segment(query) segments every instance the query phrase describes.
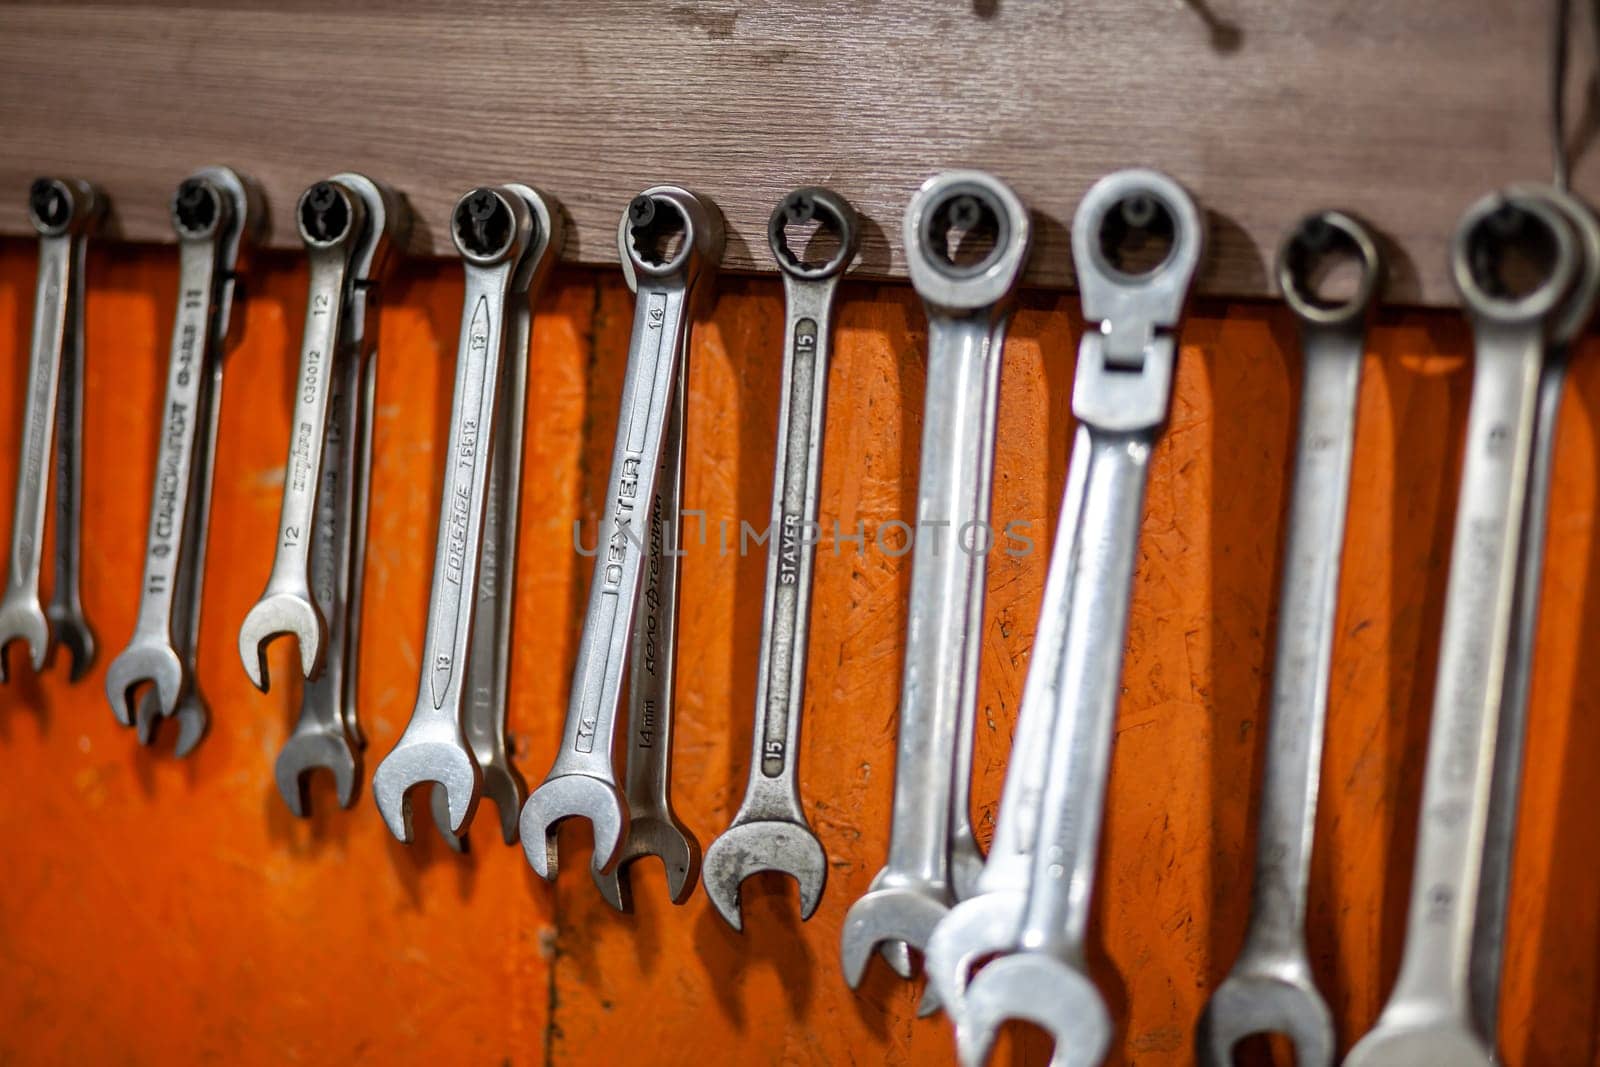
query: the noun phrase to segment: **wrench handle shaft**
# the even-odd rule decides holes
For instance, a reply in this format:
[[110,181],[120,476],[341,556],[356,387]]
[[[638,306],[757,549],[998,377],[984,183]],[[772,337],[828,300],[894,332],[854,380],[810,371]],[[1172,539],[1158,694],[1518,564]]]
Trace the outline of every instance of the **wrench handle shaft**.
[[501,375],[514,262],[507,261],[485,267],[468,263],[456,371],[443,496],[441,501],[425,648],[427,656],[412,721],[446,722],[460,733],[470,636],[476,598],[491,451],[496,432],[497,390]]
[[669,812],[670,770],[676,667],[676,645],[681,569],[681,515],[684,472],[687,395],[687,368],[680,363],[677,386],[674,390],[649,511],[648,542],[644,555],[644,573],[639,607],[634,616],[629,674],[629,731],[623,791],[633,814]]
[[184,240],[179,243],[180,267],[178,306],[173,329],[168,378],[162,409],[157,469],[153,485],[141,599],[136,633],[166,643],[179,637],[173,616],[179,578],[190,543],[187,534],[197,462],[196,449],[205,430],[201,423],[207,419],[205,399],[214,365],[220,369],[220,350],[212,351],[217,322],[217,247],[211,240]]
[[819,537],[818,515],[826,413],[827,381],[831,358],[831,313],[838,278],[806,279],[784,274],[787,312],[772,508],[770,514],[766,586],[756,692],[757,726],[753,738],[751,769],[744,807],[781,805],[780,810],[800,809],[796,771],[803,704],[816,543]]
[[1306,902],[1329,682],[1364,336],[1362,322],[1338,326],[1302,325],[1302,344],[1305,360],[1283,569],[1251,913],[1246,952],[1303,955]]
[[465,734],[481,768],[506,762],[505,726],[509,700],[509,682],[525,424],[531,304],[518,304],[509,322],[497,425],[492,449],[477,596],[468,669],[468,692]]
[[670,408],[688,326],[690,291],[680,278],[672,282],[644,282],[639,285],[619,419],[585,623],[579,646],[562,750],[551,774],[584,773],[613,781],[612,746],[623,669],[626,664],[644,570],[642,564],[649,536],[649,518]]
[[331,380],[344,374],[341,364],[353,355],[339,340],[349,266],[350,246],[345,244],[311,250],[309,288],[279,523],[279,533],[269,587],[299,588],[307,583],[309,559],[316,521],[316,507],[328,428]]
[[912,582],[901,697],[892,823],[887,868],[932,885],[948,886],[951,821],[962,699],[971,691],[965,673],[973,666],[967,645],[979,636],[968,629],[975,597],[982,604],[985,555],[971,551],[969,544],[987,514],[985,462],[992,462],[993,448],[982,439],[993,426],[988,385],[1001,357],[1004,315],[952,317],[929,304],[930,331],[916,533],[913,542]]
[[1492,1046],[1497,1032],[1500,983],[1522,767],[1526,738],[1526,722],[1543,571],[1553,470],[1555,431],[1569,357],[1563,345],[1549,351],[1540,377],[1535,431],[1522,529],[1522,540],[1498,736],[1495,748],[1493,783],[1486,833],[1470,978],[1475,1020]]
[[1400,974],[1391,1000],[1435,1004],[1466,1017],[1469,1010],[1468,973],[1513,603],[1543,342],[1537,327],[1500,325],[1482,318],[1476,324],[1477,341],[1473,387],[1442,628],[1435,693],[1420,809],[1417,849]]
[[977,887],[981,893],[1026,889],[1030,875],[1033,844],[1038,826],[1043,789],[1049,768],[1048,760],[1062,654],[1076,554],[1066,550],[1081,523],[1088,463],[1093,444],[1086,426],[1077,427],[1030,661],[1020,704],[1007,773],[1003,785],[994,837]]
[[73,280],[75,238],[69,235],[41,237],[27,390],[13,519],[8,592],[36,599],[38,595],[46,505],[49,486],[50,454],[55,422]]
[[1054,554],[1071,554],[1067,615],[1050,745],[1049,770],[1043,798],[1021,940],[1024,948],[1049,951],[1068,959],[1081,961],[1096,869],[1129,614],[1129,603],[1152,440],[1148,433],[1103,432],[1091,427],[1082,514],[1068,541],[1055,545]]
[[84,342],[86,238],[78,237],[72,241],[65,330],[56,406],[55,477],[55,538],[52,604],[70,616],[81,616],[82,481],[84,441],[84,381],[86,373]]

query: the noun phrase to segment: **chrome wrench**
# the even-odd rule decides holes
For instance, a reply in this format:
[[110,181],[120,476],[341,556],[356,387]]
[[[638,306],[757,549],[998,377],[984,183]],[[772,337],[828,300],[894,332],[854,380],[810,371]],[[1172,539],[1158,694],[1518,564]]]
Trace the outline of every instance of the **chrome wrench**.
[[1537,411],[1521,537],[1522,543],[1495,758],[1470,976],[1475,1018],[1492,1048],[1497,1034],[1500,982],[1526,724],[1554,460],[1555,428],[1573,343],[1589,323],[1600,286],[1600,225],[1587,205],[1565,189],[1550,186],[1521,184],[1510,187],[1519,194],[1544,198],[1566,218],[1579,244],[1578,280],[1556,316],[1538,386]]
[[[921,951],[952,903],[951,842],[965,785],[957,785],[963,705],[973,693],[979,630],[973,627],[974,600],[980,620],[986,554],[976,548],[975,537],[987,529],[998,376],[1012,297],[1027,257],[1031,222],[1021,201],[998,179],[977,171],[950,171],[927,180],[912,199],[905,216],[905,244],[911,279],[926,307],[930,333],[918,503],[918,531],[948,527],[949,538],[919,534],[913,546],[912,584],[901,697],[892,822],[887,864],[847,914],[840,947],[844,975],[851,987],[859,986],[873,950],[881,945],[898,972],[907,969],[901,945]],[[962,263],[948,251],[951,231],[991,234],[994,243],[976,264]]]
[[701,846],[674,811],[670,796],[671,764],[681,548],[681,520],[687,402],[687,350],[685,346],[666,423],[654,492],[649,508],[648,533],[639,606],[634,615],[629,672],[629,714],[623,796],[629,812],[629,825],[612,868],[591,873],[606,902],[621,911],[632,911],[632,889],[628,870],[633,862],[648,855],[660,858],[666,873],[670,900],[676,905],[686,902],[699,878]]
[[[193,672],[177,645],[189,630],[197,631],[202,573],[191,574],[192,594],[180,598],[180,579],[191,558],[203,558],[203,545],[195,545],[189,535],[206,527],[210,472],[196,480],[196,468],[207,468],[220,393],[217,388],[233,307],[240,249],[261,225],[262,213],[254,187],[228,167],[208,167],[183,180],[171,208],[180,255],[179,298],[173,333],[156,476],[154,480],[139,614],[129,646],[110,664],[105,688],[116,718],[122,725],[135,725],[135,690],[146,681],[156,687],[155,706],[163,716],[171,716],[194,684]],[[175,600],[193,600],[190,620],[175,619]]]
[[[1200,211],[1180,185],[1158,172],[1139,169],[1112,173],[1092,186],[1076,212],[1072,228],[1073,250],[1086,321],[1093,324],[1080,343],[1073,397],[1074,414],[1087,432],[1082,504],[1076,528],[1053,552],[1069,554],[1069,585],[1046,779],[1033,851],[1030,884],[1013,951],[976,972],[964,995],[958,1048],[964,1064],[983,1063],[1001,1022],[1025,1018],[1053,1034],[1055,1066],[1101,1063],[1112,1039],[1112,1022],[1104,1001],[1087,972],[1085,945],[1109,773],[1134,568],[1150,457],[1166,421],[1177,349],[1175,334],[1204,242]],[[1137,241],[1166,235],[1171,243],[1160,263],[1141,271],[1121,257]]]
[[317,525],[316,517],[333,380],[341,378],[351,353],[341,343],[341,326],[354,262],[366,236],[371,233],[364,200],[355,190],[334,179],[313,183],[300,197],[296,213],[299,234],[310,259],[310,280],[274,560],[265,590],[244,619],[238,637],[241,659],[253,685],[265,692],[269,687],[266,646],[277,636],[287,634],[297,638],[303,676],[312,679],[323,667],[327,624],[311,590],[310,558]]
[[[703,879],[707,895],[724,921],[741,931],[740,887],[746,878],[763,869],[788,874],[797,884],[802,922],[813,915],[826,885],[826,850],[806,819],[797,774],[818,518],[833,305],[839,281],[855,256],[860,226],[851,204],[830,190],[814,187],[792,191],[773,211],[768,224],[768,241],[784,277],[787,317],[762,629],[751,762],[745,796],[729,827],[705,851]],[[817,263],[792,250],[786,227],[814,222],[831,232],[837,246],[832,255]]]
[[[88,237],[103,212],[103,202],[94,186],[78,179],[41,179],[34,182],[29,195],[29,218],[39,236],[39,267],[7,582],[0,604],[0,682],[8,680],[5,653],[14,640],[26,641],[33,671],[42,671],[53,649],[52,624],[73,653],[72,681],[82,676],[94,648],[78,602],[78,544],[80,509],[84,258]],[[57,474],[56,582],[49,615],[40,602],[41,559],[52,456]]]
[[[482,792],[496,803],[504,844],[515,845],[526,786],[520,771],[511,762],[506,736],[520,506],[527,398],[527,359],[516,356],[530,351],[531,305],[517,304],[508,324],[507,351],[513,355],[506,363],[489,470],[482,550],[469,659],[464,733],[480,770]],[[452,848],[465,852],[468,836],[451,832],[446,791],[435,785],[430,798],[435,825]]]
[[588,611],[580,641],[561,749],[545,781],[529,796],[521,814],[520,834],[529,863],[542,878],[554,879],[557,869],[557,825],[562,821],[579,816],[590,821],[594,838],[593,869],[606,872],[618,863],[631,816],[615,775],[612,751],[623,669],[628,659],[644,573],[643,561],[668,419],[684,358],[693,303],[701,279],[709,279],[720,261],[724,240],[721,216],[710,202],[676,186],[656,186],[633,198],[619,223],[618,244],[626,281],[638,296],[600,537],[602,545],[591,580]]
[[[275,779],[287,806],[298,817],[310,814],[306,777],[316,768],[326,769],[333,775],[340,807],[352,806],[360,780],[362,738],[356,716],[356,649],[359,621],[357,599],[360,583],[370,456],[370,408],[375,385],[376,289],[392,258],[408,237],[411,219],[406,202],[392,190],[359,174],[340,174],[325,184],[337,184],[338,195],[354,197],[361,204],[362,230],[353,239],[347,275],[338,299],[342,304],[336,354],[325,363],[331,372],[324,448],[308,562],[310,586],[328,634],[324,668],[303,685],[299,718],[275,762]],[[308,318],[318,301],[315,286],[308,300]]]
[[[1254,1033],[1283,1033],[1292,1040],[1298,1065],[1331,1067],[1337,1047],[1333,1016],[1312,977],[1305,937],[1305,922],[1343,543],[1366,327],[1382,269],[1376,242],[1362,223],[1340,212],[1323,211],[1304,218],[1281,247],[1277,268],[1279,287],[1299,322],[1304,362],[1295,465],[1289,510],[1251,910],[1244,946],[1231,971],[1210,998],[1197,1032],[1197,1054],[1200,1064],[1232,1067],[1234,1044]],[[1342,303],[1321,300],[1312,286],[1316,264],[1341,253],[1355,260],[1361,273],[1354,294]]]
[[1014,947],[1031,881],[1033,844],[1039,820],[1050,743],[1070,587],[1077,555],[1067,550],[1082,519],[1085,469],[1092,446],[1086,429],[1080,426],[1076,433],[1030,661],[1025,681],[994,837],[973,894],[958,903],[936,926],[925,951],[924,971],[929,981],[918,1012],[926,1016],[943,1005],[959,1033],[964,1026],[963,1001],[972,966],[983,958]]
[[[1488,195],[1468,210],[1451,243],[1451,270],[1473,324],[1476,348],[1473,387],[1446,597],[1405,942],[1397,982],[1374,1027],[1359,1041],[1344,1062],[1351,1067],[1380,1064],[1491,1064],[1496,1056],[1474,1017],[1469,975],[1500,706],[1503,693],[1541,368],[1552,328],[1578,277],[1581,251],[1567,219],[1545,199],[1508,192]],[[1498,267],[1513,246],[1532,251],[1547,267],[1538,285],[1516,296],[1499,280]]]
[[[413,715],[401,739],[374,772],[372,788],[379,810],[396,839],[409,843],[412,838],[410,791],[426,781],[446,789],[451,832],[460,835],[476,810],[481,774],[463,732],[471,635],[476,606],[489,468],[496,434],[497,396],[503,377],[514,302],[527,303],[538,289],[562,245],[561,216],[534,190],[521,184],[478,188],[463,196],[452,214],[452,237],[464,260],[466,280],[443,497],[441,503],[422,674]],[[526,361],[526,348],[508,354],[512,361]]]

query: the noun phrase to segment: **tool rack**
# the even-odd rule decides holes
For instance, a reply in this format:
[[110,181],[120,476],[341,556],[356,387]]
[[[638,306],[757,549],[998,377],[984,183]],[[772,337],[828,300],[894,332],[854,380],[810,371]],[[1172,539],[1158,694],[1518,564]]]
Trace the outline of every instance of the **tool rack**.
[[[108,656],[75,688],[58,666],[0,691],[0,827],[9,869],[0,886],[0,1060],[617,1063],[945,1063],[954,1057],[944,1021],[914,1019],[918,991],[880,970],[853,993],[836,969],[840,921],[881,863],[887,830],[910,557],[870,549],[915,503],[926,338],[898,245],[900,212],[921,179],[945,166],[978,165],[1012,181],[1038,220],[1030,286],[1007,338],[993,514],[1032,522],[1039,551],[990,559],[974,793],[981,837],[991,833],[1070,447],[1072,367],[1080,322],[1064,224],[1093,178],[1129,162],[1158,166],[1184,181],[1209,211],[1214,241],[1182,339],[1169,431],[1152,463],[1097,904],[1095,966],[1119,1016],[1113,1064],[1190,1063],[1193,1025],[1244,931],[1299,362],[1290,316],[1271,296],[1270,254],[1296,217],[1329,203],[1361,212],[1390,240],[1391,275],[1364,369],[1313,876],[1311,955],[1346,1048],[1374,1019],[1398,966],[1470,373],[1470,331],[1452,305],[1444,248],[1461,209],[1487,189],[1546,170],[1544,21],[1515,3],[1314,4],[1243,0],[838,4],[423,4],[165,6],[152,1],[100,6],[0,7],[0,132],[0,423],[21,419],[34,260],[22,193],[37,172],[79,173],[105,186],[116,214],[89,261],[84,601],[109,643],[131,628],[176,269],[165,208],[175,181],[199,162],[227,162],[260,177],[273,208],[272,246],[253,259],[241,346],[228,357],[201,652],[215,732],[188,763],[137,747],[109,720],[101,685]],[[764,244],[766,212],[795,183],[826,179],[868,220],[857,276],[842,289],[832,382],[802,771],[807,804],[833,864],[821,910],[800,925],[788,883],[755,879],[744,888],[746,934],[727,931],[701,893],[674,909],[654,868],[638,869],[635,916],[612,913],[580,870],[549,888],[486,827],[463,858],[429,835],[398,846],[364,796],[344,813],[321,782],[307,823],[282,809],[268,759],[292,721],[295,686],[262,697],[240,673],[234,638],[269,566],[306,278],[288,209],[309,180],[353,167],[404,188],[422,221],[413,258],[384,298],[360,706],[377,755],[404,727],[417,674],[461,287],[443,224],[454,198],[480,181],[527,180],[556,196],[571,217],[567,258],[535,312],[511,725],[520,766],[537,777],[557,747],[590,564],[572,549],[575,521],[593,543],[633,305],[614,261],[617,211],[650,180],[673,180],[715,198],[731,226],[720,299],[693,335],[687,504],[707,513],[711,536],[685,558],[675,803],[704,840],[727,823],[744,781],[765,555],[719,556],[717,522],[763,516],[769,496],[783,311]],[[1600,1032],[1600,781],[1590,770],[1600,738],[1600,527],[1600,350],[1577,351],[1559,435],[1499,1038],[1510,1064],[1590,1063]],[[998,1062],[1043,1062],[1038,1035],[1016,1032]],[[1594,152],[1578,151],[1577,188],[1600,192]],[[15,469],[16,434],[0,434],[0,469]],[[273,649],[275,676],[293,676],[284,643]]]

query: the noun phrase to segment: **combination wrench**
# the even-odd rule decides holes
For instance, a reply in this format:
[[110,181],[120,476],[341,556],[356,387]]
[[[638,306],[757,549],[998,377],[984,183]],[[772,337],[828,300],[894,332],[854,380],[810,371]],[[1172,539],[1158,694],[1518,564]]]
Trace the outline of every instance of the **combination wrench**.
[[[1278,285],[1299,323],[1304,362],[1299,422],[1289,511],[1251,911],[1243,949],[1228,975],[1210,998],[1197,1031],[1197,1060],[1210,1067],[1232,1067],[1234,1044],[1255,1033],[1282,1033],[1291,1039],[1298,1065],[1332,1067],[1337,1042],[1331,1010],[1313,981],[1306,942],[1305,924],[1317,796],[1327,709],[1339,579],[1366,328],[1382,269],[1376,242],[1361,222],[1341,212],[1323,211],[1304,219],[1283,243],[1277,266]],[[1361,272],[1352,297],[1340,303],[1320,299],[1314,288],[1314,270],[1337,255],[1353,259]]]
[[[858,986],[875,947],[902,974],[909,973],[908,948],[921,951],[954,900],[951,873],[953,828],[964,821],[963,803],[969,783],[959,783],[963,728],[971,728],[963,707],[975,694],[986,557],[974,540],[987,534],[999,373],[1005,331],[1015,289],[1027,258],[1031,225],[1024,205],[1008,187],[987,173],[953,170],[927,180],[912,199],[903,221],[910,278],[924,304],[929,323],[929,347],[911,593],[901,696],[891,831],[887,864],[846,914],[840,957],[848,984]],[[952,231],[993,238],[977,263],[966,263],[948,247]],[[942,525],[951,533],[942,545],[936,531]]]
[[560,750],[546,779],[528,798],[521,813],[520,834],[529,863],[540,877],[553,880],[557,871],[557,824],[578,816],[590,822],[594,839],[593,869],[605,873],[618,864],[631,821],[627,801],[616,780],[612,751],[623,669],[627,665],[645,570],[645,557],[670,414],[686,362],[688,332],[696,295],[720,262],[725,237],[720,214],[710,202],[675,186],[656,186],[633,198],[619,223],[618,244],[626,281],[636,294],[636,307],[596,561]]
[[[410,233],[411,217],[406,201],[391,189],[359,174],[340,174],[305,194],[327,204],[327,194],[315,192],[323,184],[336,184],[335,194],[361,203],[362,230],[354,239],[344,283],[334,297],[343,304],[332,357],[325,362],[330,371],[325,442],[314,446],[323,453],[307,562],[309,584],[326,627],[327,647],[323,669],[304,683],[299,715],[275,762],[275,780],[288,808],[299,817],[309,816],[308,776],[319,767],[333,775],[340,807],[351,807],[360,781],[362,738],[355,709],[359,605],[370,467],[371,407],[376,381],[376,294],[383,275]],[[308,300],[308,319],[315,314],[320,297],[314,285]],[[302,229],[317,233],[310,218],[302,211]],[[316,260],[322,241],[307,241]]]
[[1600,224],[1588,206],[1563,187],[1520,183],[1511,187],[1517,194],[1544,198],[1567,219],[1578,242],[1580,259],[1576,284],[1559,311],[1549,337],[1538,386],[1536,417],[1522,530],[1522,544],[1496,746],[1470,976],[1475,1018],[1491,1048],[1497,1035],[1499,993],[1522,765],[1553,469],[1556,423],[1573,343],[1589,323],[1600,286]]
[[364,198],[335,178],[313,184],[301,195],[296,212],[298,231],[310,260],[309,290],[286,463],[275,556],[265,590],[244,619],[238,635],[239,651],[247,674],[258,689],[268,690],[267,646],[277,635],[293,635],[298,641],[303,676],[311,679],[322,669],[328,623],[311,590],[310,558],[317,529],[316,511],[324,459],[332,382],[343,377],[343,365],[352,355],[341,342],[341,328],[354,262],[370,232]]
[[[1151,454],[1166,422],[1177,347],[1176,332],[1205,238],[1200,213],[1183,187],[1159,172],[1137,169],[1113,173],[1092,186],[1074,216],[1072,243],[1087,329],[1080,343],[1073,394],[1073,412],[1085,432],[1081,503],[1072,532],[1053,548],[1052,567],[1067,567],[1067,586],[1046,780],[1041,798],[1025,906],[1011,949],[975,973],[961,999],[958,1050],[964,1064],[984,1063],[999,1027],[1006,1019],[1027,1019],[1054,1036],[1053,1065],[1099,1064],[1112,1039],[1112,1019],[1087,970],[1085,946],[1110,767],[1132,582]],[[1169,242],[1160,263],[1140,269],[1131,252]]]
[[[829,189],[814,187],[794,190],[779,203],[769,219],[768,242],[784,277],[787,314],[762,628],[751,761],[745,796],[730,825],[705,851],[703,878],[707,895],[721,916],[734,930],[742,930],[741,884],[759,870],[788,874],[797,884],[802,922],[813,915],[826,885],[827,865],[825,848],[807,821],[797,779],[817,530],[833,307],[838,282],[856,255],[860,228],[852,205]],[[813,222],[830,232],[837,248],[820,263],[792,250],[786,230]]]
[[633,862],[648,855],[660,858],[666,873],[670,899],[675,905],[685,903],[699,878],[701,844],[672,809],[670,789],[677,631],[681,569],[681,519],[687,403],[687,352],[685,348],[667,418],[653,496],[650,501],[640,600],[633,619],[629,668],[629,712],[623,792],[630,819],[615,862],[608,870],[591,872],[603,898],[620,911],[632,911],[632,891],[629,869]]
[[[1351,1067],[1402,1064],[1491,1064],[1497,1057],[1474,1016],[1469,977],[1499,717],[1511,630],[1541,370],[1548,342],[1579,277],[1581,248],[1565,216],[1545,198],[1508,191],[1487,196],[1468,209],[1452,240],[1450,268],[1475,330],[1475,364],[1444,614],[1405,940],[1397,982],[1374,1027],[1359,1041],[1344,1062]],[[1545,269],[1538,283],[1516,294],[1499,273],[1513,248]]]
[[[372,788],[379,811],[396,839],[409,844],[412,838],[410,791],[428,781],[445,790],[451,833],[462,833],[476,809],[482,774],[464,735],[463,721],[469,681],[470,640],[476,612],[489,470],[497,434],[508,431],[495,423],[506,363],[527,361],[527,332],[511,324],[527,310],[562,246],[561,216],[538,192],[522,184],[478,188],[464,195],[452,213],[451,234],[465,264],[465,288],[445,474],[419,690],[412,717],[400,740],[374,772]],[[507,351],[513,336],[524,343],[522,351]]]
[[[81,520],[83,330],[85,258],[88,238],[104,213],[104,201],[95,186],[77,179],[40,178],[30,186],[29,219],[39,235],[39,266],[7,581],[0,603],[0,682],[8,680],[6,653],[12,641],[26,641],[32,670],[42,671],[53,650],[53,633],[72,653],[71,681],[81,677],[93,655],[93,638],[82,613],[78,591]],[[56,477],[56,518],[53,598],[48,613],[42,605],[40,594],[41,558],[52,466]]]
[[[109,667],[105,690],[118,722],[134,726],[137,713],[136,690],[146,682],[154,689],[149,707],[163,718],[178,713],[180,702],[196,691],[193,666],[203,579],[203,561],[223,357],[229,335],[241,248],[261,227],[264,215],[255,186],[227,167],[207,167],[181,182],[171,209],[180,255],[179,293],[163,407],[157,469],[153,484],[140,608],[131,642]],[[204,706],[189,701],[180,720],[196,744],[204,731]]]
[[[509,846],[517,842],[519,816],[527,790],[523,777],[510,760],[505,727],[509,705],[515,582],[528,381],[527,359],[513,358],[506,363],[489,469],[480,565],[470,648],[463,730],[480,772],[481,792],[496,803],[503,841]],[[431,790],[430,805],[436,828],[454,850],[466,851],[468,835],[452,831],[446,791],[437,785]],[[531,307],[519,304],[508,325],[507,352],[527,353],[530,345]]]

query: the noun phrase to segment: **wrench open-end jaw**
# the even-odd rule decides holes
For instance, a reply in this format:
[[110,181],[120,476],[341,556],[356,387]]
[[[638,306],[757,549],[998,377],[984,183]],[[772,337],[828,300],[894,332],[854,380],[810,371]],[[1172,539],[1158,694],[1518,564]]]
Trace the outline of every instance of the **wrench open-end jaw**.
[[[309,583],[328,630],[324,668],[303,686],[299,718],[275,761],[275,780],[287,806],[298,817],[309,816],[309,780],[314,770],[325,769],[333,776],[339,805],[346,809],[354,803],[361,779],[363,740],[355,723],[356,649],[359,643],[359,591],[370,463],[371,411],[376,377],[375,322],[376,290],[389,263],[406,245],[411,223],[410,207],[395,191],[360,174],[348,173],[330,179],[342,194],[360,200],[365,227],[351,253],[348,274],[338,298],[344,305],[338,336],[338,358],[331,360],[325,451],[317,492],[308,568]],[[319,233],[316,214],[302,214],[302,229]],[[316,314],[320,296],[314,286],[308,302],[308,316]]]
[[560,751],[545,781],[526,800],[520,819],[520,835],[529,863],[542,878],[553,879],[557,869],[557,826],[564,820],[580,816],[590,822],[594,839],[593,868],[605,873],[618,863],[631,820],[627,802],[616,778],[612,750],[623,672],[628,660],[644,578],[652,506],[675,391],[679,389],[693,305],[700,283],[713,275],[722,255],[724,236],[721,215],[710,202],[675,186],[656,186],[633,198],[619,223],[618,244],[625,277],[637,300],[600,538]]
[[[1304,373],[1278,620],[1275,662],[1251,911],[1243,950],[1202,1014],[1196,1036],[1198,1061],[1208,1067],[1231,1067],[1234,1045],[1252,1034],[1281,1033],[1291,1040],[1298,1065],[1331,1067],[1337,1047],[1332,1012],[1313,981],[1305,938],[1305,916],[1346,513],[1366,326],[1382,272],[1376,241],[1362,223],[1340,212],[1324,211],[1306,217],[1284,241],[1277,263],[1278,284],[1301,327]],[[1351,298],[1336,302],[1322,299],[1316,289],[1317,273],[1340,260],[1353,261],[1361,274]]]
[[447,457],[425,641],[424,668],[412,717],[400,740],[374,772],[372,789],[378,808],[394,836],[407,844],[412,838],[410,791],[428,781],[445,790],[451,832],[462,834],[475,811],[482,776],[463,731],[471,640],[477,604],[488,484],[506,362],[527,359],[527,351],[507,352],[516,316],[510,305],[531,300],[562,247],[561,215],[538,192],[522,184],[477,188],[461,198],[452,214],[452,237],[464,260],[466,280]]
[[[93,185],[77,179],[40,178],[30,188],[28,215],[40,238],[33,330],[7,580],[0,606],[0,683],[8,680],[6,657],[11,642],[25,641],[33,671],[43,670],[53,650],[52,633],[72,651],[72,680],[79,678],[93,654],[93,640],[77,602],[77,553],[81,433],[84,260],[87,238],[103,214],[103,200]],[[55,459],[57,504],[55,596],[48,615],[40,599],[41,557],[53,451]],[[71,551],[71,568],[62,567],[63,551]],[[69,456],[76,461],[73,468],[63,466]]]
[[[1082,498],[1073,529],[1053,547],[1052,570],[1064,552],[1068,569],[1048,763],[1033,841],[1026,900],[1011,951],[975,972],[961,1000],[957,1051],[968,1066],[984,1062],[999,1028],[1007,1019],[1027,1019],[1053,1035],[1055,1066],[1099,1064],[1113,1039],[1113,1021],[1086,965],[1086,941],[1115,726],[1131,590],[1150,456],[1167,417],[1177,346],[1175,334],[1203,245],[1203,227],[1198,207],[1178,183],[1152,170],[1126,170],[1107,176],[1090,189],[1074,217],[1072,242],[1085,319],[1091,326],[1080,342],[1073,397],[1073,410],[1084,432],[1073,455],[1084,450]],[[1168,245],[1158,264],[1140,269],[1135,256]]]
[[[1373,1028],[1351,1049],[1347,1066],[1496,1063],[1490,1029],[1474,1010],[1471,971],[1499,726],[1513,625],[1543,364],[1574,299],[1582,299],[1583,241],[1551,198],[1514,189],[1486,196],[1467,211],[1451,245],[1452,273],[1474,327],[1475,343],[1473,383],[1446,596],[1405,940],[1396,985]],[[1506,279],[1508,261],[1538,268],[1536,283]]]
[[[954,900],[951,872],[952,829],[969,822],[964,807],[970,781],[960,731],[969,730],[980,639],[994,434],[1004,331],[1029,249],[1030,222],[1026,209],[1010,188],[989,174],[954,170],[927,180],[912,199],[903,221],[909,273],[930,321],[927,379],[910,606],[900,706],[892,820],[887,864],[847,913],[841,943],[842,970],[849,985],[859,986],[875,948],[902,972],[911,948],[921,952]],[[974,258],[973,245],[988,242]]]
[[264,226],[265,213],[257,187],[227,167],[207,167],[181,182],[171,209],[180,256],[179,294],[163,408],[157,472],[154,480],[139,614],[128,646],[109,666],[106,683],[107,697],[119,724],[134,726],[140,705],[136,691],[146,682],[154,687],[160,717],[172,717],[191,688],[203,577],[204,544],[219,403],[222,360],[229,336],[241,248]]
[[238,637],[241,658],[252,683],[264,692],[268,690],[267,647],[276,636],[291,635],[297,638],[303,675],[310,679],[322,668],[327,624],[311,590],[310,558],[317,527],[317,510],[333,385],[352,356],[342,341],[341,329],[355,256],[373,232],[362,196],[332,178],[312,185],[301,196],[295,211],[299,234],[310,257],[310,280],[274,561],[265,590],[243,621]]
[[[801,188],[786,196],[769,217],[768,242],[784,276],[787,316],[779,416],[765,594],[751,762],[745,796],[730,826],[710,844],[705,854],[703,879],[709,899],[733,929],[742,930],[740,891],[745,878],[763,870],[787,874],[797,883],[802,921],[811,918],[821,898],[828,874],[825,849],[805,817],[797,776],[818,516],[833,303],[839,281],[855,256],[859,239],[859,220],[847,200],[824,188]],[[813,223],[833,236],[834,253],[817,262],[792,248],[786,228]]]

